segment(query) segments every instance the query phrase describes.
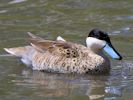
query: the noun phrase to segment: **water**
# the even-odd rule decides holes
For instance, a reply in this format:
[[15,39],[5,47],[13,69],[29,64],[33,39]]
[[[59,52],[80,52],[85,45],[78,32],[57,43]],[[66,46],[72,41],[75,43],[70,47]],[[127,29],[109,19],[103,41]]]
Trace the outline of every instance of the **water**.
[[[132,100],[133,96],[133,33],[133,1],[131,0],[81,0],[18,0],[1,0],[0,3],[0,67],[0,100],[64,100],[104,100]],[[110,74],[108,75],[93,76],[87,75],[58,74],[54,73],[46,73],[35,71],[30,70],[18,60],[14,57],[7,55],[2,48],[7,47],[12,47],[17,46],[24,45],[28,44],[28,40],[27,32],[32,32],[47,39],[55,39],[59,35],[63,36],[66,40],[75,41],[84,44],[85,40],[84,40],[88,33],[92,28],[98,28],[102,29],[106,31],[110,34],[112,42],[117,49],[124,57],[123,61],[117,61],[111,60],[112,64],[112,68]]]

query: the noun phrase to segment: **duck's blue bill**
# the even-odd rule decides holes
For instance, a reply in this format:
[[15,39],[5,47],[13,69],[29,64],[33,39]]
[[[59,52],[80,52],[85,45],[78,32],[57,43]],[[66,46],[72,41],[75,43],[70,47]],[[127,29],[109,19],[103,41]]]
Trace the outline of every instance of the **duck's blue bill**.
[[116,59],[121,60],[122,58],[118,52],[114,49],[112,45],[106,44],[104,48],[103,48],[105,52],[109,54],[113,59]]

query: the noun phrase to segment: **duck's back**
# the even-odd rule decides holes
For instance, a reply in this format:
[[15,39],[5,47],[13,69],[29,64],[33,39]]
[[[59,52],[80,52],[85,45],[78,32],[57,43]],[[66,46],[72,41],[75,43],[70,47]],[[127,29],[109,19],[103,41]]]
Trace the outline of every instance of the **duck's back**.
[[37,52],[39,51],[34,52],[32,59],[32,65],[34,70],[38,70],[51,71],[62,73],[98,73],[100,72],[109,70],[110,69],[106,68],[106,63],[104,59],[101,56],[97,55],[91,51],[91,50],[86,47],[82,45],[70,43],[68,43],[72,45],[71,49],[69,48],[61,49],[63,48],[54,48],[54,50],[42,52]]

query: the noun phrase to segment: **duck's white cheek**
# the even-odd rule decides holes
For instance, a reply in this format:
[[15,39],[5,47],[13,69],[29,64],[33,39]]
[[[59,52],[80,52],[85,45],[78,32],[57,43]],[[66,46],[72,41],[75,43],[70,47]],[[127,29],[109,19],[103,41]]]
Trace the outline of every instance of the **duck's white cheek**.
[[91,37],[87,37],[86,40],[87,47],[92,48],[99,49],[103,48],[106,44],[106,42],[102,40],[100,40],[96,38]]

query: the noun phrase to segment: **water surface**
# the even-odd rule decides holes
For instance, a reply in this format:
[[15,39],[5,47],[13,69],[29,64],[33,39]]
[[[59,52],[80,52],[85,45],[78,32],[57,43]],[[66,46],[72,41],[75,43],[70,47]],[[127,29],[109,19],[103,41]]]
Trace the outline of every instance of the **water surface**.
[[[3,100],[67,100],[104,100],[132,100],[133,96],[133,33],[133,1],[131,0],[92,0],[42,0],[1,0],[0,3],[0,99]],[[7,47],[21,46],[28,44],[28,40],[27,32],[32,32],[37,35],[41,36],[46,39],[55,39],[59,35],[70,41],[74,41],[80,43],[85,44],[85,38],[89,32],[92,28],[99,28],[107,31],[110,35],[112,42],[117,49],[123,56],[123,61],[117,61],[111,60],[112,64],[112,68],[109,75],[102,75],[98,76],[86,75],[60,74],[52,73],[46,73],[37,71],[33,71],[29,69],[18,60],[14,57],[7,55],[2,48]]]

